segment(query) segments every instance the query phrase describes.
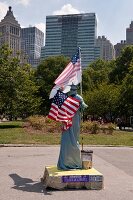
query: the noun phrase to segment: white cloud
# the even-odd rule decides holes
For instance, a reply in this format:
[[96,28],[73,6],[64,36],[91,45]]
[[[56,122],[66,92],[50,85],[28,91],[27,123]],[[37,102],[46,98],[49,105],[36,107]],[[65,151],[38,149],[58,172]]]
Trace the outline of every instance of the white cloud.
[[44,33],[45,33],[45,24],[43,23],[38,23],[40,24],[35,24],[35,28],[36,27]]
[[70,4],[67,4],[65,5],[59,10],[53,12],[54,15],[59,15],[72,14],[77,14],[82,13],[80,11],[75,8]]
[[0,2],[0,21],[4,18],[7,12],[8,8],[8,6],[6,2],[2,2],[4,3]]
[[14,3],[19,4],[21,4],[25,6],[29,5],[29,4],[31,0],[14,0]]
[[21,28],[27,28],[25,26],[21,25]]

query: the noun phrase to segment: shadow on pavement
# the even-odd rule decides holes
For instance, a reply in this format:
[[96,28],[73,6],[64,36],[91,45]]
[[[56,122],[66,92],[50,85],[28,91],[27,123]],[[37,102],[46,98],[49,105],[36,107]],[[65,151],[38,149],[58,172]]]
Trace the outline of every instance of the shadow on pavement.
[[[43,193],[45,195],[52,195],[53,191],[54,192],[60,191],[59,190],[51,188],[50,187],[46,189],[42,183],[43,182],[36,182],[31,179],[27,178],[24,178],[16,174],[9,174],[9,176],[13,179],[14,183],[14,186],[12,188],[14,189],[23,191],[28,192]],[[75,192],[75,190],[86,190],[85,188],[79,189],[69,189],[71,188],[67,189],[68,188],[62,190],[66,192],[68,191],[72,191]]]
[[52,195],[52,193],[51,193],[47,190],[45,188],[41,182],[36,182],[31,179],[27,178],[24,178],[20,176],[17,174],[9,174],[9,176],[13,179],[14,183],[14,186],[11,188],[18,190],[29,192],[42,193],[44,193],[44,195]]

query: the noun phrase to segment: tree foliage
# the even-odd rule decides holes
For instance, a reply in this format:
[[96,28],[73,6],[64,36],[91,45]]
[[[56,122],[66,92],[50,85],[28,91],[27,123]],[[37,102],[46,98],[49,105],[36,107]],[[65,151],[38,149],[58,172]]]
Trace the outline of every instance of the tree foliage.
[[110,82],[113,83],[117,84],[121,84],[127,73],[129,73],[129,70],[132,65],[133,61],[133,46],[128,46],[124,48],[120,56],[116,59],[115,63],[115,67],[114,68],[110,74]]
[[87,111],[88,114],[94,116],[99,116],[105,118],[103,119],[108,119],[109,121],[113,121],[113,120],[116,115],[117,105],[118,107],[119,96],[120,92],[119,94],[120,89],[114,85],[113,84],[108,85],[107,83],[102,83],[96,88],[92,91],[89,92],[85,94],[85,99],[88,106]]
[[[54,82],[59,75],[70,61],[67,57],[62,56],[50,57],[41,62],[37,68],[38,69],[34,70],[28,65],[20,63],[19,55],[16,57],[12,57],[12,51],[6,46],[0,47],[0,115],[3,114],[15,117],[25,117],[34,114],[42,114],[47,115],[49,111],[50,107],[50,103],[49,96],[50,92],[54,85]],[[98,60],[90,64],[83,72],[83,94],[85,101],[88,105],[88,107],[86,111],[86,115],[100,116],[108,120],[113,121],[117,117],[125,116],[128,117],[133,115],[133,46],[127,46],[116,60],[110,61]]]
[[109,80],[109,73],[111,70],[111,63],[109,62],[107,62],[103,60],[98,60],[94,62],[88,66],[88,68],[83,71],[83,85],[84,91],[88,91],[92,90],[91,91],[96,87],[103,82],[108,82]]
[[89,115],[93,115],[100,116],[104,118],[109,117],[111,121],[112,120],[116,117],[126,116],[127,117],[133,115],[133,81],[132,83],[133,77],[132,75],[133,71],[133,46],[127,46],[122,52],[120,56],[117,59],[110,62],[99,60],[96,61],[91,64],[83,73],[83,86],[84,96],[89,106],[88,105],[87,114]]
[[31,114],[36,113],[40,104],[41,99],[40,98],[36,96],[38,89],[38,88],[33,80],[33,72],[32,68],[28,65],[21,65],[19,57],[12,57],[12,53],[8,46],[5,45],[0,48],[0,114],[3,115],[8,115],[12,120],[12,117],[25,117]]
[[129,68],[129,74],[128,72],[122,82],[120,94],[120,98],[119,109],[120,114],[126,118],[129,116],[133,115],[133,64],[132,67]]

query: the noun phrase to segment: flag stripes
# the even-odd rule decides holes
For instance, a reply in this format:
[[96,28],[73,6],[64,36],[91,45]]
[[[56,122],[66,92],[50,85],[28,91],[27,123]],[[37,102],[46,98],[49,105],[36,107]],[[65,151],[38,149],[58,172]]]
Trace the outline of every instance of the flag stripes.
[[76,73],[77,72],[81,70],[80,61],[79,59],[75,65],[74,65],[71,61],[68,65],[60,75],[55,81],[54,83],[57,85],[63,84],[67,82],[73,77],[75,77]]
[[76,112],[79,108],[80,103],[79,102],[78,100],[72,97],[67,97],[64,101],[60,108],[59,107],[56,103],[52,103],[51,105],[51,109],[50,109],[48,117],[53,120],[58,121],[64,122],[64,124],[63,129],[66,130],[71,126],[72,126],[72,119]]

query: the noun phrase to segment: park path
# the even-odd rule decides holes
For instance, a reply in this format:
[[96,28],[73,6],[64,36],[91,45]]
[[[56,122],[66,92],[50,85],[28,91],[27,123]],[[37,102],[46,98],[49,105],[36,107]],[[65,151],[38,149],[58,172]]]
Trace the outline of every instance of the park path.
[[71,199],[82,200],[100,200],[98,199],[107,200],[133,200],[133,148],[123,147],[84,147],[87,149],[91,149],[94,151],[93,162],[93,166],[104,175],[104,189],[99,191],[93,190],[71,190],[61,191],[49,190],[45,190],[40,180],[43,175],[45,166],[50,165],[54,165],[57,163],[59,152],[59,146],[46,146],[44,147],[0,147],[0,200],[52,200],[50,199],[59,200],[66,200]]

